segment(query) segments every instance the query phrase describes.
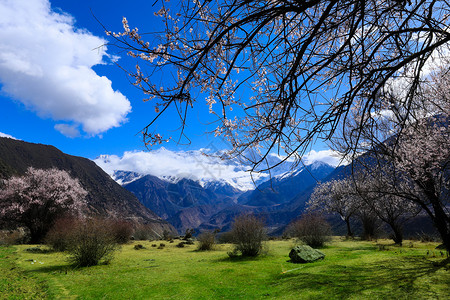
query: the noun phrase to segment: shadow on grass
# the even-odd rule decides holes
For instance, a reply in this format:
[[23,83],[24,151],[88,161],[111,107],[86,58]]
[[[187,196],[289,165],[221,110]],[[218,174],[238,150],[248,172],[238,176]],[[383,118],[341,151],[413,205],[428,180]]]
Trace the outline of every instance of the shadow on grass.
[[450,284],[448,277],[442,278],[432,274],[446,266],[436,265],[429,261],[423,258],[415,257],[406,257],[393,260],[378,261],[372,264],[362,264],[357,266],[333,265],[329,265],[320,269],[324,271],[320,273],[313,269],[305,269],[294,272],[283,274],[278,274],[273,277],[273,285],[282,285],[293,293],[297,292],[302,293],[308,290],[313,293],[323,295],[323,298],[345,298],[360,295],[363,291],[369,295],[384,298],[403,298],[418,294],[433,297],[432,291],[424,290],[424,286],[419,284],[415,285],[416,281],[421,278],[432,279],[433,283]]
[[30,253],[45,254],[49,254],[58,252],[50,248],[44,247],[37,246],[39,247],[37,247],[31,247],[24,249],[24,251]]
[[235,263],[251,261],[257,261],[266,256],[264,255],[260,255],[255,257],[236,255],[238,256],[224,256],[223,258],[219,258],[211,261],[216,262],[235,262]]
[[55,266],[41,266],[41,267],[30,270],[26,270],[23,272],[28,273],[66,273],[69,271],[75,270],[76,268],[70,265],[59,265]]
[[67,274],[69,272],[79,270],[88,269],[92,267],[109,265],[109,262],[101,262],[96,265],[90,266],[79,266],[75,264],[58,265],[50,266],[41,266],[41,267],[30,270],[26,270],[23,272],[30,273],[63,273]]

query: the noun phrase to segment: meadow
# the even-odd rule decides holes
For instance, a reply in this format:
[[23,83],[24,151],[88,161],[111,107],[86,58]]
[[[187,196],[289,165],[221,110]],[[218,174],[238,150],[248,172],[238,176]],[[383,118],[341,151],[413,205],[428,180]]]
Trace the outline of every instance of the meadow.
[[[33,245],[0,246],[0,298],[5,299],[450,299],[450,264],[439,264],[447,255],[435,249],[437,244],[406,240],[403,247],[394,246],[390,240],[367,241],[347,240],[341,237],[336,237],[322,250],[326,255],[324,260],[308,264],[294,264],[289,261],[288,253],[295,244],[295,240],[267,241],[265,254],[256,258],[230,258],[227,254],[232,245],[217,245],[214,251],[196,251],[196,244],[180,248],[176,247],[177,241],[170,243],[166,241],[151,242],[147,241],[136,241],[122,246],[111,263],[85,268],[74,268],[70,266],[64,253],[47,251],[28,251]],[[151,245],[165,243],[163,250]],[[139,250],[134,248],[138,243],[146,248]]]

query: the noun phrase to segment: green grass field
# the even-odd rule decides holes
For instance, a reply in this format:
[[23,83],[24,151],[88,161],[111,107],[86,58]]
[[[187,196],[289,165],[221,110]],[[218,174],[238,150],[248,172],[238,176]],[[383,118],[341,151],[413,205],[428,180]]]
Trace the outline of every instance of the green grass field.
[[[335,238],[323,251],[326,255],[325,260],[309,264],[293,264],[288,261],[288,252],[295,245],[294,241],[271,241],[267,243],[267,254],[254,259],[229,258],[227,254],[231,245],[219,245],[215,251],[197,252],[194,245],[178,249],[174,243],[163,242],[167,245],[163,250],[151,246],[153,242],[137,242],[124,245],[109,265],[73,269],[67,262],[64,253],[32,253],[25,250],[31,245],[23,245],[11,247],[0,247],[0,298],[9,299],[194,299],[398,299],[450,299],[450,265],[441,266],[436,263],[443,260],[440,251],[433,250],[437,244],[406,241],[403,247],[393,246],[389,240],[377,241],[385,246],[378,246],[375,242],[351,241]],[[147,249],[139,250],[133,249],[136,243],[144,245]]]

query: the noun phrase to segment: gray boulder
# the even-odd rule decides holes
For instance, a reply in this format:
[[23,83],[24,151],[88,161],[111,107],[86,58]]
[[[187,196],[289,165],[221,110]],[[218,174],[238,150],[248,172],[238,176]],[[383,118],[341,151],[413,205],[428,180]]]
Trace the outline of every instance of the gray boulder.
[[325,254],[318,250],[314,249],[309,246],[305,245],[300,245],[295,247],[290,251],[289,256],[291,258],[291,262],[296,263],[308,263],[316,261],[322,259],[324,259],[325,255]]

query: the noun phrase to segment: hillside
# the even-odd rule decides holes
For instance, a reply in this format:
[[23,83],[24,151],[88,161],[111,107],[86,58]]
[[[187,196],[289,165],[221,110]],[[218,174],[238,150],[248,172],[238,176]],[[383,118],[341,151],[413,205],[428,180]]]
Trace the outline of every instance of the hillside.
[[63,170],[67,171],[74,177],[79,179],[81,184],[89,193],[87,197],[88,207],[89,213],[93,215],[106,216],[128,219],[145,223],[154,223],[160,232],[166,229],[173,230],[173,227],[153,212],[141,204],[136,197],[113,180],[99,167],[92,161],[85,158],[69,155],[64,153],[52,146],[25,142],[7,138],[0,138],[0,179],[5,179],[13,175],[22,175],[30,166],[35,168],[46,169],[54,167]]

